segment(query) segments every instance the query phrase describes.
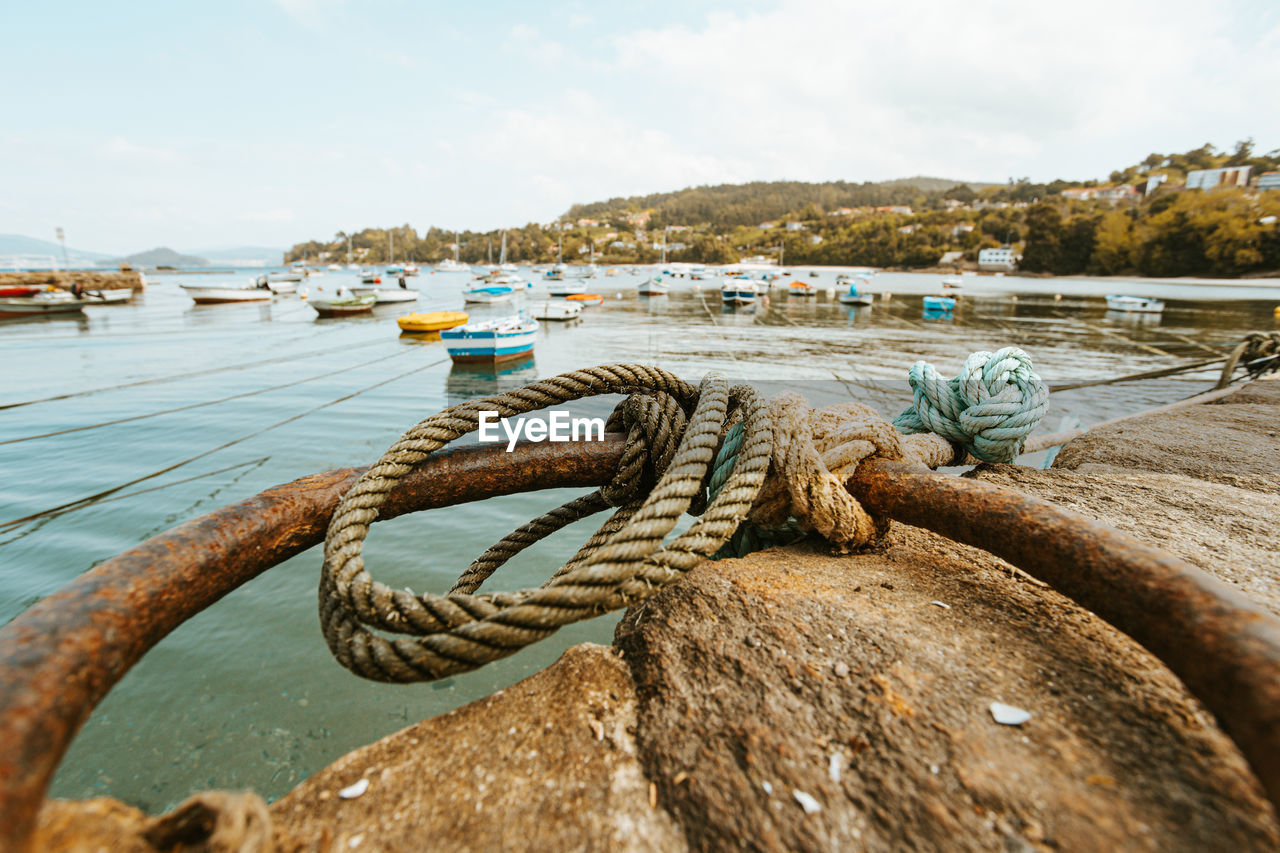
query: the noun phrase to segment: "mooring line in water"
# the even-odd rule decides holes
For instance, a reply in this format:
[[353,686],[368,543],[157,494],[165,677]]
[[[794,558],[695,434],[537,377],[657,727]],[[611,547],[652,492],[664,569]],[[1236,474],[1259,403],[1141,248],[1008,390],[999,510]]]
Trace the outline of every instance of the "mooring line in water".
[[259,389],[212,400],[194,403],[139,415],[130,416],[99,423],[15,438],[0,440],[0,445],[4,445],[57,436],[131,422],[213,405],[225,402],[254,396],[292,387],[358,369],[387,360],[408,354],[409,350],[402,350],[363,363],[316,375],[291,382]]
[[23,517],[0,523],[0,533],[7,533],[23,525],[54,514],[59,515],[99,503],[102,499],[130,486],[149,480],[200,459],[248,440],[322,410],[447,361],[449,359],[440,359],[345,395],[251,433],[237,438],[151,473],[88,496],[37,512]]
[[1220,364],[1225,360],[1225,356],[1218,358],[1153,370],[1146,371],[1109,378],[1065,384],[1055,384],[1050,386],[1051,392],[1056,393],[1071,390],[1170,376],[1202,369],[1209,366]]
[[0,404],[0,410],[8,409],[43,403],[151,384],[157,384],[223,372],[291,361],[341,351],[346,351],[375,345],[386,341],[385,336],[380,336],[376,339],[354,344],[346,344],[329,348],[290,355],[276,356],[261,360],[154,378],[116,385],[84,390],[19,402]]
[[[271,456],[264,456],[254,460],[238,463],[215,470],[163,484],[118,495],[113,495],[94,502],[95,506],[169,488],[175,486],[211,477],[242,468],[259,467],[271,459]],[[44,524],[66,513],[82,508],[77,506],[63,511],[50,513],[9,539],[0,540],[0,547],[10,544],[38,531]]]

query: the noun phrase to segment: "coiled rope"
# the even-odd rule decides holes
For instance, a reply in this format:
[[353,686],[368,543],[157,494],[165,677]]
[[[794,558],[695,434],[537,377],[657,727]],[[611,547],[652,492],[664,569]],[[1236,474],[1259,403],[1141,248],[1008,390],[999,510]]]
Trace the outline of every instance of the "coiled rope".
[[1233,374],[1238,364],[1243,364],[1252,379],[1264,373],[1280,369],[1280,332],[1253,332],[1246,335],[1239,345],[1228,355],[1216,387],[1223,388],[1231,383]]
[[[1011,458],[1035,423],[1028,411],[1043,413],[1047,394],[1020,349],[972,355],[954,385],[938,381],[932,368],[919,362],[917,396],[931,407],[919,422],[943,425],[946,433],[902,435],[868,406],[849,402],[812,410],[798,394],[783,394],[766,403],[754,389],[709,374],[698,388],[663,370],[637,365],[611,365],[578,370],[501,394],[453,406],[413,426],[362,476],[341,501],[329,525],[319,592],[321,626],[328,646],[340,664],[368,679],[392,682],[433,680],[477,668],[550,635],[560,627],[647,599],[708,557],[765,546],[815,530],[843,553],[873,540],[887,528],[887,521],[871,517],[843,487],[858,463],[870,456],[914,460],[934,467],[951,462],[960,447]],[[364,537],[394,485],[431,453],[478,427],[481,410],[508,417],[599,394],[630,395],[611,415],[606,428],[628,432],[624,455],[612,483],[518,527],[475,560],[445,595],[395,590],[371,578],[361,557]],[[611,507],[617,510],[562,568],[539,588],[511,593],[477,593],[480,585],[515,554],[566,525]],[[665,544],[664,540],[685,511],[700,517],[687,531]],[[407,636],[386,639],[369,629]],[[953,447],[951,435],[967,436]]]

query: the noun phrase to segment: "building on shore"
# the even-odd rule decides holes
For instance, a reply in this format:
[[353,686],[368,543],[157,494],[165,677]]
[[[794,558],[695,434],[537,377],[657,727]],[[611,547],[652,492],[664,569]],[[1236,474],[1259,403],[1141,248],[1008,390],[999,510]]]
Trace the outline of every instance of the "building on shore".
[[1010,271],[1015,269],[1019,259],[1011,248],[987,248],[979,251],[978,258],[978,266],[980,270],[1001,271]]
[[1186,184],[1186,189],[1197,189],[1210,190],[1222,187],[1247,187],[1252,166],[1241,166],[1199,170],[1192,170],[1187,173]]
[[1280,190],[1280,171],[1268,171],[1260,174],[1256,183],[1256,187],[1259,191],[1276,190]]

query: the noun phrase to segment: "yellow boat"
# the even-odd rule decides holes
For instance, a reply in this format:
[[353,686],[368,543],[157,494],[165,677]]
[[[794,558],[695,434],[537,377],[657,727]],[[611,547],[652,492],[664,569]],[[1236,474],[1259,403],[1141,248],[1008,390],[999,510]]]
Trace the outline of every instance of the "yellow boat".
[[455,327],[466,323],[470,317],[466,312],[443,311],[426,313],[413,313],[399,317],[396,322],[403,331],[412,332],[425,332],[438,331]]

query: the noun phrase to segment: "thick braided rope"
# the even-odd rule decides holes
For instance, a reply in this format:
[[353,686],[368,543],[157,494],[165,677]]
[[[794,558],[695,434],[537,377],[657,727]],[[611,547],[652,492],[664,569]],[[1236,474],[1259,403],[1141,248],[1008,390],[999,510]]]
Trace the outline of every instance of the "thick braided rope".
[[[523,525],[492,546],[466,569],[447,594],[472,593],[499,568],[524,549],[570,524],[613,506],[628,505],[642,496],[645,489],[665,471],[675,453],[676,442],[685,429],[687,420],[683,410],[672,395],[660,393],[653,395],[633,395],[619,406],[605,428],[629,425],[627,445],[612,483],[592,493],[575,499]],[[580,550],[572,562],[586,557]]]
[[991,462],[1010,462],[1022,452],[1026,438],[1044,416],[1048,407],[1048,388],[1033,370],[1030,357],[1018,347],[1008,347],[995,352],[976,352],[968,357],[959,375],[950,380],[944,380],[930,364],[920,360],[910,369],[909,380],[914,393],[914,403],[894,420],[894,426],[906,434],[933,432],[962,446],[978,459]]
[[1267,361],[1260,365],[1250,365],[1250,362],[1280,355],[1280,332],[1252,332],[1247,334],[1227,358],[1216,387],[1223,388],[1230,384],[1235,370],[1238,364],[1246,365],[1249,375],[1254,378],[1265,373],[1278,369],[1279,365],[1274,361]]
[[[664,371],[625,364],[573,372],[501,395],[452,407],[410,429],[345,495],[330,523],[319,594],[322,631],[338,662],[364,677],[386,681],[428,680],[466,671],[507,655],[569,623],[646,598],[717,550],[744,518],[762,484],[772,450],[772,426],[768,410],[755,392],[743,386],[729,391],[721,379],[708,378],[699,391]],[[505,417],[592,394],[662,392],[685,406],[697,402],[666,471],[643,504],[624,506],[561,571],[540,589],[511,594],[438,596],[393,590],[373,580],[364,568],[360,547],[380,505],[396,482],[431,452],[477,426],[480,409],[496,410]],[[748,434],[728,482],[693,527],[664,547],[658,547],[701,489],[731,404],[742,411]],[[417,636],[388,640],[370,632],[368,626]],[[585,513],[598,503],[592,500],[565,511],[570,515]],[[484,577],[467,580],[473,590]]]

